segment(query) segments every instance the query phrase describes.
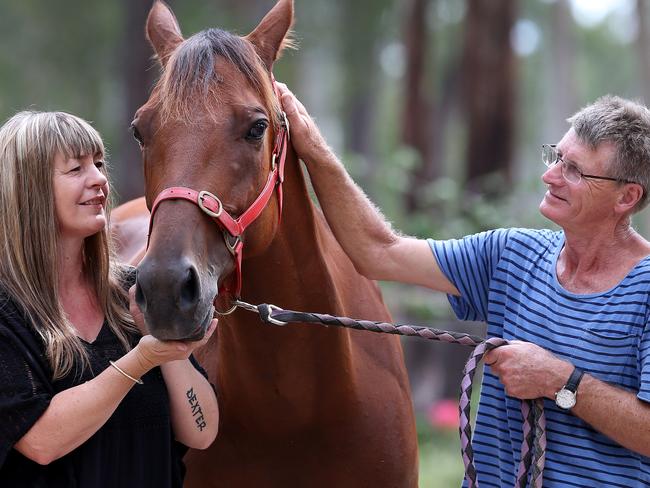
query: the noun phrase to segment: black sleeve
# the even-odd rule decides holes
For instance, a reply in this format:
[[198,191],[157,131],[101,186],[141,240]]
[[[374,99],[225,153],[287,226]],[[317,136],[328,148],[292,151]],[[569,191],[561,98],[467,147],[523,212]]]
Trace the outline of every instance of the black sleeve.
[[13,447],[35,423],[49,406],[53,393],[52,387],[44,371],[44,355],[38,352],[38,343],[24,324],[22,331],[15,328],[19,325],[13,319],[10,324],[3,323],[0,317],[0,468],[4,463],[7,455]]

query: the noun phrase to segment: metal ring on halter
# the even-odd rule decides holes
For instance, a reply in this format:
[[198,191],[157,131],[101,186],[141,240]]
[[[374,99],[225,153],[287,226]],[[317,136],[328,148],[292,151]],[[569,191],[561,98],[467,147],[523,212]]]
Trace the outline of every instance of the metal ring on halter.
[[[201,209],[203,211],[210,216],[214,218],[218,218],[221,214],[223,210],[223,205],[219,198],[207,191],[200,191],[197,200],[197,204]],[[203,201],[206,196],[208,196],[215,200],[218,204],[219,208],[217,212],[215,212],[205,207]]]
[[[241,236],[233,236],[229,233],[224,230],[223,233],[224,241],[226,245],[226,246],[232,255],[236,255],[236,248],[238,244],[241,240]],[[230,237],[234,237],[235,239],[232,245],[230,242]]]
[[215,312],[217,315],[224,316],[228,315],[232,313],[238,308],[238,307],[236,299],[231,307],[231,308],[226,311],[222,312],[216,309],[216,306],[215,308]]
[[275,171],[276,167],[276,160],[277,154],[274,153],[272,156],[272,160],[271,171]]

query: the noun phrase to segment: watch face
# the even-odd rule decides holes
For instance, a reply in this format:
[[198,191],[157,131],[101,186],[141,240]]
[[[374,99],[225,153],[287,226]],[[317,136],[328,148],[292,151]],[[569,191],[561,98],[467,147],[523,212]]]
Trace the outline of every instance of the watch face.
[[556,403],[560,408],[568,410],[575,406],[576,401],[576,397],[574,393],[564,388],[557,392],[556,397]]

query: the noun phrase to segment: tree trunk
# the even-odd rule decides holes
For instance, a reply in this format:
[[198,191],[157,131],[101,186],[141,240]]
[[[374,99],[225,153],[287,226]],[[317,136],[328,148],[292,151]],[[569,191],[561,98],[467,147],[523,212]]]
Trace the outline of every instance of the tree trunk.
[[[364,156],[368,160],[374,159],[373,149],[375,145],[372,140],[375,127],[374,123],[379,74],[379,67],[376,54],[383,31],[381,27],[381,19],[387,8],[387,0],[357,0],[353,2],[346,2],[340,9],[340,46],[344,68],[341,72],[345,79],[342,85],[344,89],[343,97],[344,127],[343,141],[345,150]],[[361,184],[370,176],[371,169],[367,166],[363,172]]]
[[133,139],[129,126],[137,109],[147,100],[154,81],[158,73],[157,63],[152,59],[153,52],[145,38],[145,23],[150,7],[148,2],[128,0],[122,0],[126,23],[119,55],[121,60],[123,91],[122,120],[119,140],[119,147],[116,152],[118,156],[115,166],[117,171],[119,195],[122,202],[142,195],[144,190],[144,182],[141,155],[137,144]]
[[[641,84],[640,91],[646,106],[650,106],[650,55],[647,50],[650,49],[650,28],[648,14],[649,16],[647,0],[637,0],[636,6],[638,22],[638,34],[636,42],[639,64],[639,79]],[[650,228],[650,217],[647,211],[641,219],[642,225],[642,232],[647,238]]]
[[481,179],[490,174],[499,172],[507,181],[510,177],[510,166],[513,152],[515,101],[515,59],[510,40],[510,36],[515,17],[515,0],[469,0],[465,26],[465,35],[463,59],[463,92],[464,110],[468,128],[467,161],[467,179],[471,188],[479,190]]
[[650,55],[647,50],[650,49],[650,28],[648,16],[648,7],[647,0],[637,0],[636,6],[637,10],[638,26],[637,49],[639,62],[640,80],[642,84],[640,92],[646,105],[650,105]]
[[575,39],[572,31],[574,27],[568,0],[559,0],[552,7],[551,32],[551,58],[546,61],[547,67],[548,85],[552,91],[547,95],[550,101],[551,115],[550,120],[552,133],[548,142],[553,143],[558,142],[560,137],[568,128],[566,120],[571,114],[579,108],[578,103],[577,90],[574,73],[575,59]]
[[426,22],[429,0],[411,0],[409,4],[406,19],[404,38],[406,54],[406,65],[404,90],[404,110],[402,114],[402,143],[411,148],[419,155],[418,165],[412,170],[409,188],[405,195],[405,201],[407,212],[411,213],[420,207],[421,189],[435,176],[432,166],[432,158],[431,119],[430,114],[433,107],[429,97],[425,91],[427,76],[426,64],[427,56],[428,35]]

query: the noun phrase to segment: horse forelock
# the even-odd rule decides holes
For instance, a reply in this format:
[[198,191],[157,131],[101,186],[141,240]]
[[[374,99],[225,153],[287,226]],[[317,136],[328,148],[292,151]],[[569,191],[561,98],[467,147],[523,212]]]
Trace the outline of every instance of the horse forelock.
[[229,83],[216,68],[216,63],[219,58],[223,58],[241,72],[254,89],[259,93],[276,129],[280,121],[280,106],[272,87],[268,71],[250,43],[241,37],[219,29],[209,29],[197,33],[180,44],[171,56],[155,89],[155,102],[163,119],[173,119],[190,123],[196,114],[197,103],[204,103],[205,113],[211,115],[210,106],[219,100],[217,86]]

